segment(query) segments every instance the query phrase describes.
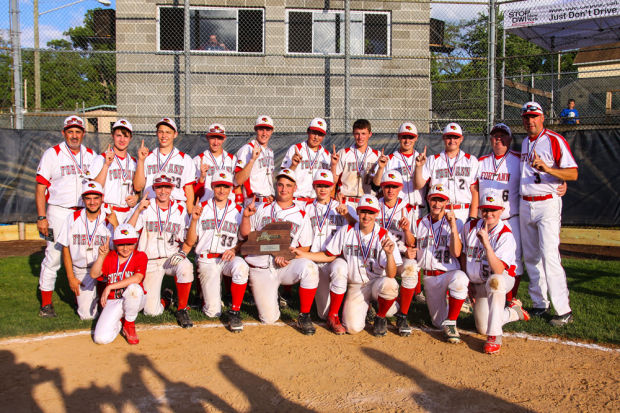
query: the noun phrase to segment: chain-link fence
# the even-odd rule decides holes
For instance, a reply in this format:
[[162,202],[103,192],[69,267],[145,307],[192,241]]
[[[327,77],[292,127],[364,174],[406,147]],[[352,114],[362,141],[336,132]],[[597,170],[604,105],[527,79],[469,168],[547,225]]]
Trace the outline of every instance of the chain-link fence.
[[[144,0],[121,1],[113,9],[91,9],[95,0],[85,1],[73,15],[72,28],[57,29],[57,21],[71,15],[69,6],[41,2],[41,10],[29,8],[27,3],[9,0],[21,7],[21,24],[0,31],[0,127],[21,127],[29,129],[57,130],[64,115],[77,112],[88,119],[90,131],[106,132],[117,117],[127,117],[138,131],[150,131],[161,116],[174,117],[184,132],[201,132],[212,122],[221,122],[232,132],[249,131],[257,115],[270,114],[276,121],[276,131],[303,131],[311,117],[326,117],[331,132],[345,132],[355,118],[369,118],[378,132],[393,132],[404,119],[415,122],[421,132],[438,132],[448,121],[457,121],[470,133],[483,133],[491,122],[503,120],[515,127],[520,124],[519,105],[534,98],[544,106],[549,122],[586,125],[616,124],[620,123],[620,69],[609,62],[609,55],[620,61],[618,44],[591,51],[550,52],[504,29],[505,10],[511,3],[476,1],[446,2],[411,1],[343,2],[307,1],[302,3],[246,1],[242,7],[223,0],[193,4],[186,9],[178,0],[155,2]],[[566,112],[562,116],[572,98],[577,112]],[[527,1],[535,6],[544,2]],[[19,31],[21,44],[15,43]]]

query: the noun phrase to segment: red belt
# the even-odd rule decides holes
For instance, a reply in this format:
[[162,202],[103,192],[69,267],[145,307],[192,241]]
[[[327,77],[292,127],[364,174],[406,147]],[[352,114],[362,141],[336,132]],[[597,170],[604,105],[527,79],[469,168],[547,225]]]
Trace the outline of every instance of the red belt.
[[314,201],[315,198],[307,197],[295,197],[292,199],[304,202],[309,202]]
[[450,209],[450,206],[452,210],[457,210],[462,208],[465,209],[470,207],[470,204],[454,204],[446,206],[446,209]]
[[68,209],[74,210],[77,211],[83,209],[83,207],[69,207]]
[[529,202],[537,201],[541,201],[553,198],[553,195],[551,194],[546,194],[548,195],[538,196],[522,196],[522,198],[526,201],[531,201]]
[[269,197],[263,196],[255,196],[255,202],[256,202],[262,203],[269,202]]
[[424,275],[427,276],[437,276],[441,275],[445,273],[445,271],[438,270],[432,271],[423,270]]
[[[215,258],[219,258],[224,254],[218,253],[210,253],[206,254],[206,256],[207,259]],[[201,256],[205,257],[204,254],[201,254]]]
[[359,201],[361,197],[349,197],[345,196],[344,198],[343,196],[343,202],[348,202],[348,201],[352,202],[359,203]]
[[127,212],[132,208],[128,207],[124,207],[112,206],[112,210],[120,212]]

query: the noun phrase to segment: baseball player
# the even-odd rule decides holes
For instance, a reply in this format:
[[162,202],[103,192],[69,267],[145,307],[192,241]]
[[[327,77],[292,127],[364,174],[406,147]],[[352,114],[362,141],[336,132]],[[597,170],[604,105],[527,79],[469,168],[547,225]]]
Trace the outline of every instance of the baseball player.
[[144,281],[144,286],[147,293],[144,314],[155,316],[162,314],[168,303],[161,299],[161,287],[164,275],[174,275],[178,298],[177,310],[175,316],[180,326],[184,328],[193,327],[188,311],[188,300],[193,280],[193,265],[185,256],[192,249],[184,244],[189,219],[183,202],[172,200],[171,195],[176,185],[174,176],[161,175],[153,179],[152,185],[156,197],[152,199],[143,199],[136,207],[128,223],[141,232],[137,250],[145,252],[149,260]]
[[111,251],[106,243],[100,246],[98,256],[92,266],[90,274],[92,278],[107,283],[99,301],[103,309],[98,319],[93,336],[94,342],[98,344],[107,344],[112,342],[121,331],[129,344],[134,345],[140,342],[135,330],[135,320],[138,314],[144,307],[146,299],[142,283],[146,272],[148,258],[145,253],[137,250],[138,233],[130,224],[121,224],[115,229],[113,242],[116,249]]
[[483,349],[485,354],[494,354],[500,351],[502,340],[502,326],[508,322],[520,320],[529,320],[529,314],[523,309],[520,300],[513,300],[508,307],[504,307],[506,293],[511,290],[515,282],[514,272],[516,264],[515,260],[516,242],[508,225],[500,218],[504,209],[503,195],[501,190],[490,188],[481,192],[480,208],[483,219],[475,219],[465,224],[462,230],[461,237],[463,244],[463,253],[460,257],[461,266],[466,272],[470,282],[470,290],[475,299],[473,309],[476,326],[479,333],[487,335],[487,339]]
[[[468,293],[468,277],[460,268],[458,258],[461,253],[462,245],[459,235],[463,225],[451,210],[445,210],[449,200],[448,189],[442,184],[436,184],[430,188],[427,196],[429,203],[430,213],[417,221],[416,233],[417,259],[422,272],[427,304],[432,322],[438,328],[442,328],[446,339],[450,343],[460,343],[460,337],[456,324],[459,313]],[[448,304],[446,304],[446,296],[449,292]]]
[[[294,250],[299,256],[308,257],[317,262],[335,262],[345,260],[347,268],[347,294],[343,310],[343,324],[349,334],[354,334],[364,330],[367,311],[372,301],[378,301],[378,310],[374,320],[373,331],[374,336],[385,336],[387,332],[387,321],[385,317],[398,295],[398,284],[395,279],[397,268],[402,262],[394,241],[387,230],[381,227],[375,222],[379,209],[379,203],[373,195],[363,195],[357,206],[358,224],[342,226],[328,243],[324,252],[308,253]],[[342,275],[337,271],[334,278]]]
[[221,313],[221,286],[222,276],[232,278],[231,290],[232,298],[232,306],[228,313],[229,327],[232,332],[239,332],[243,330],[243,326],[240,316],[240,309],[248,280],[249,268],[243,258],[236,256],[238,249],[238,233],[242,218],[242,207],[233,202],[229,197],[233,184],[233,176],[228,170],[216,170],[211,177],[211,191],[214,195],[212,199],[207,200],[198,205],[193,212],[185,244],[191,248],[198,241],[196,248],[196,253],[198,265],[198,274],[204,299],[202,311],[209,317],[219,317]]
[[334,151],[331,160],[331,168],[335,181],[340,183],[338,198],[339,200],[355,209],[359,200],[362,195],[372,193],[371,183],[373,178],[371,170],[379,158],[380,153],[368,146],[368,142],[372,135],[371,126],[370,122],[365,119],[357,119],[353,125],[353,136],[355,140],[355,144],[351,147],[342,149],[335,153],[335,146],[333,147]]
[[[209,130],[206,135],[209,146],[205,151],[193,158],[196,171],[196,182],[194,186],[196,197],[200,203],[213,198],[213,192],[211,186],[211,181],[216,170],[225,170],[233,174],[236,166],[236,155],[226,152],[223,148],[226,139],[225,126],[215,123],[209,126]],[[231,191],[230,196],[233,201],[235,200],[235,194]]]
[[155,177],[159,177],[163,174],[173,179],[174,186],[170,199],[184,203],[189,214],[194,206],[194,191],[193,186],[196,174],[194,164],[190,156],[180,151],[174,146],[174,142],[178,135],[176,123],[171,118],[162,118],[156,125],[159,147],[150,153],[143,140],[138,151],[138,161],[133,181],[134,189],[138,191],[143,191],[149,198],[154,197],[154,191],[152,185]]
[[274,128],[273,120],[268,116],[262,115],[257,118],[254,129],[256,134],[254,139],[240,148],[236,154],[237,160],[235,171],[235,179],[238,184],[242,186],[242,191],[244,198],[244,205],[246,206],[253,202],[258,206],[273,201],[274,192],[273,185],[274,157],[273,151],[267,146],[272,135]]
[[132,124],[125,119],[119,119],[113,125],[111,134],[114,145],[108,145],[108,150],[95,158],[90,166],[90,171],[92,178],[104,188],[104,202],[110,206],[115,213],[119,223],[125,222],[131,208],[135,206],[138,200],[138,196],[133,189],[133,178],[136,167],[136,160],[126,152],[132,138]]
[[478,167],[478,161],[476,157],[459,149],[463,140],[462,129],[457,123],[449,123],[443,130],[444,151],[427,159],[426,149],[416,157],[416,167],[414,175],[416,189],[421,189],[428,182],[430,187],[441,184],[450,198],[450,205],[456,217],[464,223],[469,219],[477,217],[478,199],[479,195],[475,184]]
[[564,137],[543,127],[544,114],[540,105],[535,102],[526,102],[522,108],[522,118],[524,128],[528,137],[522,142],[520,191],[521,199],[519,212],[523,256],[527,271],[530,278],[529,293],[533,302],[532,315],[541,316],[548,312],[549,303],[553,304],[557,314],[549,321],[553,326],[560,326],[572,322],[573,318],[569,302],[569,294],[564,270],[562,266],[559,251],[562,201],[557,192],[558,186],[564,181],[575,181],[578,177],[578,167],[570,151],[569,146]]
[[88,181],[83,184],[82,197],[85,208],[74,212],[67,217],[64,224],[59,233],[57,241],[62,247],[62,256],[70,289],[75,294],[77,303],[77,313],[82,320],[89,320],[94,318],[98,310],[97,299],[96,283],[88,274],[98,255],[99,246],[109,243],[113,228],[106,218],[109,207],[103,205],[103,189],[99,183],[92,181]]
[[307,130],[307,141],[293,145],[289,148],[282,161],[281,168],[289,168],[295,172],[298,181],[297,186],[297,190],[294,195],[294,200],[300,207],[305,208],[307,202],[311,202],[316,198],[316,194],[313,188],[313,182],[314,174],[320,169],[326,169],[330,168],[331,160],[331,155],[321,144],[326,134],[327,126],[325,120],[321,118],[314,118],[310,123]]
[[[279,319],[280,313],[278,302],[278,285],[292,285],[299,282],[300,315],[297,321],[298,326],[303,334],[310,335],[315,334],[315,328],[311,320],[310,312],[319,281],[318,268],[312,261],[303,258],[287,260],[281,256],[273,257],[269,255],[248,255],[246,261],[250,267],[250,281],[253,294],[261,322],[269,324],[274,323]],[[297,247],[305,251],[309,250],[313,242],[311,225],[307,215],[293,201],[293,195],[296,189],[296,179],[295,172],[290,169],[286,168],[280,171],[276,177],[276,197],[275,202],[262,205],[258,208],[253,201],[244,209],[240,232],[240,236],[246,238],[251,231],[261,231],[265,225],[274,222],[291,222],[291,247]]]
[[62,132],[65,141],[46,150],[43,155],[37,168],[35,200],[38,215],[37,220],[37,228],[40,234],[48,241],[45,253],[45,257],[41,265],[39,288],[41,292],[41,306],[38,316],[45,317],[56,317],[52,301],[52,295],[55,285],[58,269],[60,268],[62,247],[55,241],[67,217],[83,205],[81,198],[83,181],[90,178],[89,166],[95,156],[92,150],[82,145],[85,132],[84,120],[77,116],[69,116],[64,121],[64,126]]

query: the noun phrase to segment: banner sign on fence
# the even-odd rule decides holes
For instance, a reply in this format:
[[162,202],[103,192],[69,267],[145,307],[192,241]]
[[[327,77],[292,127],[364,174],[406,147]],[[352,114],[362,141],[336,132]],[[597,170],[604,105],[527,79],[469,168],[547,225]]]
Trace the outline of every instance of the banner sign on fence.
[[531,1],[524,4],[520,2],[504,9],[504,16],[503,25],[505,29],[553,23],[592,19],[610,17],[620,17],[620,0],[587,0],[585,1],[563,1],[550,3],[541,5]]

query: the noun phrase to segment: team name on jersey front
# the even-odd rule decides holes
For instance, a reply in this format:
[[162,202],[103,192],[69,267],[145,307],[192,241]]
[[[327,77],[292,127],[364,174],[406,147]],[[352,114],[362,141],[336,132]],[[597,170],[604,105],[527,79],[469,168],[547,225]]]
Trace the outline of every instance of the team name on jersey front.
[[447,168],[441,168],[435,170],[434,178],[437,179],[449,178],[457,176],[460,177],[468,177],[471,173],[471,167],[466,167],[456,166],[453,173]]

